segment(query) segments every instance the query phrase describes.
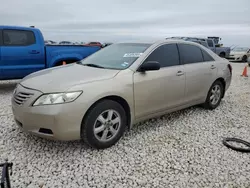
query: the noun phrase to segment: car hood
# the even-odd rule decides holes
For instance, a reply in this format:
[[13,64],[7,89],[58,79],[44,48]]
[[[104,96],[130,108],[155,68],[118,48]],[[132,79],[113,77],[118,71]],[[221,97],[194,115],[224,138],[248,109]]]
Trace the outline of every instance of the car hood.
[[231,51],[230,54],[231,55],[243,55],[247,53],[243,52],[235,52]]
[[229,52],[231,51],[230,47],[217,47],[217,49],[223,50]]
[[65,91],[71,87],[75,85],[76,85],[102,80],[113,78],[119,71],[120,70],[115,70],[98,68],[85,66],[77,64],[68,64],[70,65],[66,65],[47,69],[33,73],[27,76],[21,80],[20,84],[24,86],[25,87],[38,90],[44,93],[53,92],[61,92]]

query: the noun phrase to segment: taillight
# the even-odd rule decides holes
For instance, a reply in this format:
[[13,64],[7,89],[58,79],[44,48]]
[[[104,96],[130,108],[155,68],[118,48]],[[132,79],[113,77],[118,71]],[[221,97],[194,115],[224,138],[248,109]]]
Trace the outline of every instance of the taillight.
[[232,73],[232,67],[229,63],[228,66],[229,69],[231,75]]

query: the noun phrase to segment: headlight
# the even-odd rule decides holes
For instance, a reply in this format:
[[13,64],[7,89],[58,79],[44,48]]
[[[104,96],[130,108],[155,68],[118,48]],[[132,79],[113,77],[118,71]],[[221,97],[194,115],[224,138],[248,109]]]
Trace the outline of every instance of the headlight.
[[57,93],[45,94],[41,96],[37,99],[33,105],[33,106],[44,105],[60,104],[64,103],[68,103],[73,101],[78,97],[81,95],[82,91],[75,91],[77,92],[73,92]]

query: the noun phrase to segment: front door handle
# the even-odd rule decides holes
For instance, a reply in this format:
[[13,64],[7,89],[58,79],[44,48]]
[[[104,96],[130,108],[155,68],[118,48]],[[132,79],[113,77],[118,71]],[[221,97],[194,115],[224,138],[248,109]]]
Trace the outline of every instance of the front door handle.
[[211,69],[215,69],[216,67],[213,65],[211,65]]
[[39,54],[40,52],[36,50],[30,50],[29,53],[32,54]]
[[180,71],[178,71],[176,75],[176,76],[180,76],[184,75],[184,72]]

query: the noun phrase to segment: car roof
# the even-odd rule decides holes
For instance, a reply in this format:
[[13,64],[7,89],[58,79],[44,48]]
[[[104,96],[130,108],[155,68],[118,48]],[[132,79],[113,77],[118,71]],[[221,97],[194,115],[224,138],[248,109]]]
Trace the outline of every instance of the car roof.
[[189,44],[198,46],[206,50],[208,50],[206,49],[208,48],[203,45],[199,43],[196,42],[198,41],[189,41],[181,39],[167,39],[169,40],[164,39],[163,40],[159,40],[152,43],[144,42],[128,42],[116,43],[119,44],[130,44],[147,45],[149,48],[153,48],[163,44],[174,43],[178,43]]
[[165,44],[168,43],[181,43],[179,42],[183,43],[197,45],[201,45],[196,43],[197,42],[183,40],[183,39],[161,39],[163,40],[159,40],[152,43],[146,42],[121,42],[116,44],[120,44],[142,44],[151,46],[152,45],[159,45],[165,43]]
[[176,36],[174,37],[169,37],[165,39],[183,39],[181,40],[190,39],[203,40],[208,40],[208,38],[198,37],[182,36],[178,36],[180,37]]
[[155,43],[142,42],[120,42],[116,44],[146,44],[151,45]]
[[160,40],[155,42],[154,44],[158,45],[156,44],[167,43],[183,43],[188,44],[199,45],[197,46],[201,45],[197,43],[192,41],[189,41],[181,39],[171,39],[165,40],[167,39],[163,40]]
[[0,29],[11,29],[26,30],[39,30],[37,28],[31,27],[18,26],[6,25],[0,25]]

